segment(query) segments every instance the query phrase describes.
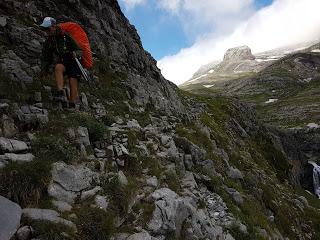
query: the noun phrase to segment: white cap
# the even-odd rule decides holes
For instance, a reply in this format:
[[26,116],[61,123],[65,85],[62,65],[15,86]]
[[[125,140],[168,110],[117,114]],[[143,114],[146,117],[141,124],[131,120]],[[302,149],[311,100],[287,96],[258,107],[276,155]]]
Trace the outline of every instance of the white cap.
[[49,28],[56,24],[56,20],[54,18],[50,17],[45,17],[42,24],[40,26],[45,28]]

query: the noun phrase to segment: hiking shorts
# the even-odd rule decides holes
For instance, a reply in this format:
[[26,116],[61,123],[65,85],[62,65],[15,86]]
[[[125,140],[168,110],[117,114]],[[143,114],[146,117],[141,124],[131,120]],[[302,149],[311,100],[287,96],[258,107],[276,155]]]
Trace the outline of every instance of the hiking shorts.
[[80,80],[82,73],[81,75],[81,71],[76,62],[72,54],[70,53],[71,54],[67,54],[60,58],[60,61],[56,62],[59,64],[59,63],[64,65],[65,69],[64,75],[69,77],[70,78],[74,78],[78,80]]

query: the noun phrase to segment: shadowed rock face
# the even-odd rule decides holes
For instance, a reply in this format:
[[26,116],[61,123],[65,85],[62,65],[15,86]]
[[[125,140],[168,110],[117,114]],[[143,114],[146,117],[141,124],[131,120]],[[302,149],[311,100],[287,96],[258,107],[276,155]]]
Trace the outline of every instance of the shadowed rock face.
[[108,65],[115,72],[125,72],[127,76],[122,83],[128,89],[132,96],[138,103],[143,105],[151,103],[158,109],[168,113],[178,114],[185,111],[176,92],[176,86],[163,78],[159,70],[156,66],[156,62],[149,53],[144,50],[136,30],[129,22],[122,13],[117,1],[113,0],[102,1],[98,0],[54,1],[50,0],[40,1],[41,0],[27,2],[21,1],[5,0],[0,3],[0,13],[1,17],[0,32],[6,44],[0,48],[0,65],[4,72],[7,72],[12,80],[28,83],[33,82],[35,74],[39,72],[39,67],[41,51],[41,46],[45,36],[43,32],[37,27],[41,22],[43,17],[50,16],[55,17],[59,22],[70,21],[74,21],[83,26],[89,37],[93,51],[96,57],[95,62],[102,61]]

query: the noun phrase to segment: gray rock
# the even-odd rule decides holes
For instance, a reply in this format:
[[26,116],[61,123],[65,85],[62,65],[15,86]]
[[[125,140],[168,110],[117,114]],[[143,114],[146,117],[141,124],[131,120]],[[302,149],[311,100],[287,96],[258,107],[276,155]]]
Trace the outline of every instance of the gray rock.
[[70,204],[73,204],[77,196],[77,193],[70,191],[65,190],[62,186],[56,183],[53,182],[52,181],[48,187],[48,195],[60,201],[62,201],[66,202]]
[[86,111],[88,111],[90,109],[88,101],[86,94],[82,92],[81,94],[81,98],[82,108]]
[[89,133],[87,128],[83,127],[78,127],[76,131],[75,130],[76,139],[77,143],[82,144],[87,147],[88,146],[90,145]]
[[66,202],[53,200],[52,203],[60,212],[68,212],[72,210],[72,206]]
[[36,114],[36,119],[39,123],[43,125],[49,122],[49,118],[48,114],[42,114],[38,113],[40,114]]
[[1,196],[0,197],[0,239],[3,240],[10,240],[17,230],[19,226],[21,217],[22,211],[19,205]]
[[3,160],[6,161],[18,162],[19,163],[30,162],[34,160],[34,155],[30,153],[24,154],[5,153],[4,155],[0,155],[0,160],[3,161]]
[[10,50],[9,51],[1,56],[0,61],[0,65],[4,72],[6,72],[9,76],[9,77],[12,81],[21,82],[27,82],[29,83],[33,81],[33,79],[28,72],[30,68],[30,65],[28,64],[19,57],[14,51]]
[[223,239],[226,240],[235,240],[232,235],[228,233],[228,234],[225,235]]
[[97,158],[102,158],[106,157],[106,150],[102,150],[97,148],[94,149],[95,155]]
[[146,181],[148,186],[155,187],[155,188],[158,187],[158,180],[156,176],[155,176],[148,178]]
[[87,160],[88,158],[86,148],[82,143],[80,146],[80,160],[83,161]]
[[100,209],[107,210],[109,203],[106,196],[102,196],[98,195],[95,198],[95,202],[96,204]]
[[41,92],[35,92],[34,94],[34,98],[35,102],[41,102],[42,100],[42,96]]
[[118,175],[118,179],[120,183],[120,184],[124,185],[128,185],[128,181],[126,176],[125,175],[122,171],[119,171],[117,175]]
[[115,146],[114,144],[114,149],[116,153],[117,156],[119,157],[125,155],[129,155],[129,151],[125,148],[123,144],[116,144]]
[[115,117],[115,122],[120,125],[122,125],[124,123],[123,119],[118,116]]
[[114,235],[115,239],[116,240],[127,240],[127,238],[131,235],[127,233],[118,233]]
[[125,166],[125,162],[124,159],[122,159],[116,158],[116,162],[119,166],[124,167]]
[[0,16],[0,25],[1,27],[5,27],[7,24],[7,17],[5,16]]
[[137,233],[130,236],[125,240],[155,240],[157,239],[153,237],[147,232],[143,232],[141,233]]
[[16,236],[17,240],[27,240],[31,239],[33,231],[32,227],[30,226],[24,226],[20,228],[19,228],[17,232],[16,231]]
[[195,189],[198,187],[196,182],[195,180],[192,172],[187,171],[182,180],[182,185],[184,188]]
[[161,135],[161,144],[166,147],[169,147],[169,143],[174,139],[170,136],[166,135]]
[[69,165],[66,164],[62,162],[58,162],[53,164],[52,173],[52,180],[56,183],[60,184],[65,190],[69,191],[78,192],[89,189],[92,187],[92,182],[94,181],[98,182],[98,174],[94,172],[88,168],[82,165],[77,166]]
[[29,149],[28,145],[24,142],[12,139],[11,139],[0,137],[0,150],[2,150],[4,152],[15,153],[25,151]]
[[235,203],[240,206],[241,205],[243,204],[244,200],[240,193],[236,190],[232,188],[226,188],[226,190],[228,193],[232,198]]
[[3,115],[0,122],[0,129],[2,133],[1,135],[8,138],[13,137],[18,131],[17,127],[15,125],[14,120],[6,115]]
[[269,236],[268,235],[267,231],[264,229],[258,228],[257,230],[260,236],[264,238],[264,239],[268,239]]
[[67,137],[71,140],[74,140],[76,137],[75,130],[72,128],[68,128],[66,132]]
[[96,187],[90,190],[82,192],[81,195],[81,200],[85,200],[90,198],[94,196],[100,192],[102,188],[99,186]]
[[130,129],[135,129],[140,130],[141,128],[141,127],[137,120],[133,119],[131,121],[130,119],[127,123],[127,127]]
[[22,210],[24,216],[31,218],[33,220],[38,220],[47,221],[58,224],[59,223],[74,229],[76,229],[76,227],[74,223],[65,219],[61,218],[58,212],[48,209],[40,209],[30,208],[26,208]]
[[227,173],[230,178],[232,179],[239,180],[243,180],[243,176],[242,172],[238,169],[231,167],[230,166],[228,173]]
[[171,190],[167,188],[161,188],[163,189],[156,190],[151,196],[155,201],[156,208],[154,212],[153,211],[153,216],[151,220],[148,224],[148,229],[153,233],[157,235],[165,234],[171,231],[175,232],[176,237],[179,237],[182,225],[185,220],[190,214],[189,208],[184,202],[176,193]]
[[185,155],[184,156],[184,160],[185,168],[188,170],[192,170],[192,168],[194,165],[192,161],[192,156],[191,154],[187,154]]

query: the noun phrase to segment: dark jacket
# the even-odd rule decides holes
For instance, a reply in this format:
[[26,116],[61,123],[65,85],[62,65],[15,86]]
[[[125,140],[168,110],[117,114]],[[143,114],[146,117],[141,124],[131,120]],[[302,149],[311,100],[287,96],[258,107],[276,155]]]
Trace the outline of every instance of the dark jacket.
[[54,60],[58,61],[66,56],[72,54],[72,52],[76,52],[77,56],[81,56],[82,55],[82,51],[81,49],[71,36],[67,34],[62,34],[61,28],[57,27],[55,31],[50,33],[43,45],[42,51],[41,64],[41,68],[42,72],[46,72],[48,71],[51,64],[55,63]]

